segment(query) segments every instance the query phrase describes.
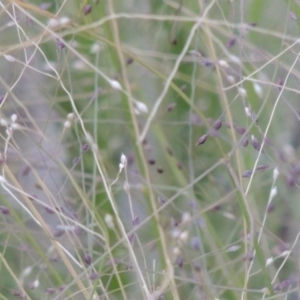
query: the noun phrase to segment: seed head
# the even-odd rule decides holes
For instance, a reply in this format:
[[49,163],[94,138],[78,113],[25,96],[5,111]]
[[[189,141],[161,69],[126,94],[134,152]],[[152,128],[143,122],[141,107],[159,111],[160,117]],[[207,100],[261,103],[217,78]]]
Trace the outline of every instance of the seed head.
[[60,292],[64,290],[65,288],[65,286],[63,285],[61,286],[59,286],[57,290]]
[[200,249],[200,239],[196,236],[192,237],[192,238],[190,242],[191,246],[195,251],[199,251]]
[[148,107],[142,102],[137,101],[135,104],[136,104],[136,109],[141,113],[148,113]]
[[140,222],[139,217],[137,216],[135,216],[133,220],[133,226],[135,226],[139,224]]
[[9,126],[9,122],[3,118],[0,118],[0,126],[5,127]]
[[114,224],[113,218],[110,214],[106,214],[104,218],[104,220],[108,228],[113,229],[114,229],[115,225]]
[[206,67],[209,67],[213,65],[213,62],[210,60],[206,58],[204,58],[201,60],[201,64]]
[[71,123],[68,119],[66,122],[65,120],[64,127],[64,128],[69,129],[71,127]]
[[278,168],[276,167],[273,172],[273,179],[276,180],[279,174]]
[[228,63],[224,60],[219,60],[219,62],[218,62],[221,67],[225,68],[229,68],[229,67]]
[[48,206],[46,206],[44,207],[46,212],[50,214],[54,214],[55,212],[55,210]]
[[150,165],[154,165],[155,164],[155,160],[153,159],[149,159],[148,162]]
[[181,241],[185,243],[187,241],[188,237],[188,232],[186,231],[184,231],[180,233],[179,238]]
[[34,280],[36,281],[31,282],[28,284],[28,288],[32,290],[38,287],[40,283],[38,279]]
[[158,201],[160,205],[162,205],[166,203],[166,199],[159,197],[158,196]]
[[180,269],[183,265],[183,259],[181,255],[179,255],[177,259],[177,264],[179,268],[180,266]]
[[176,103],[171,103],[167,108],[167,112],[169,112],[173,111],[176,106]]
[[252,172],[251,170],[246,170],[248,171],[245,171],[242,175],[243,178],[247,178],[251,176]]
[[227,250],[229,252],[235,252],[240,249],[240,246],[238,245],[234,245],[230,246]]
[[278,90],[281,90],[284,83],[284,80],[280,77],[277,82]]
[[70,121],[73,121],[75,117],[74,113],[70,113],[67,115],[67,119]]
[[185,91],[187,87],[186,83],[185,85],[184,83],[181,87],[180,85],[180,90],[183,91]]
[[195,50],[190,50],[189,53],[191,56],[198,58],[202,57],[202,54],[199,52]]
[[47,294],[52,295],[56,292],[56,289],[51,287],[49,288],[47,288],[46,291]]
[[262,88],[258,83],[254,83],[253,86],[255,91],[257,95],[261,98],[263,97],[263,92]]
[[196,146],[200,145],[205,143],[208,136],[209,135],[205,134],[199,138],[196,144]]
[[90,265],[92,261],[92,259],[90,255],[88,255],[90,254],[86,252],[84,255],[84,260],[88,266],[89,265]]
[[64,42],[60,39],[56,39],[57,44],[57,48],[61,50],[61,49],[65,48],[65,46]]
[[277,194],[277,187],[275,186],[273,187],[272,188],[270,194],[270,200],[272,200]]
[[82,147],[82,151],[85,152],[89,150],[89,145],[88,144],[84,144]]
[[160,174],[161,174],[165,171],[161,168],[157,168],[157,172]]
[[245,107],[245,112],[247,117],[251,117],[251,108],[247,107]]
[[270,203],[267,208],[267,212],[270,213],[274,211],[275,207],[275,203],[273,202],[274,203]]
[[257,165],[256,171],[263,171],[268,169],[269,167],[266,165],[259,165],[258,167]]
[[221,204],[217,204],[211,209],[214,211],[220,211],[222,209],[222,205]]
[[235,78],[233,76],[229,75],[228,74],[227,79],[229,82],[229,83],[234,84],[235,82]]
[[177,256],[180,254],[180,249],[178,247],[174,247],[172,250],[173,254]]
[[188,212],[184,212],[181,218],[181,222],[184,223],[186,223],[190,221],[191,219],[191,214]]
[[134,62],[133,58],[128,58],[126,64],[129,65],[133,63]]
[[74,113],[68,113],[67,115],[67,119],[71,122],[75,119]]
[[293,284],[293,280],[291,279],[288,279],[284,280],[278,284],[276,285],[274,285],[274,290],[276,291],[280,291],[286,289]]
[[4,206],[0,206],[0,211],[1,211],[3,215],[9,215],[10,213],[9,209],[8,208]]
[[17,118],[18,118],[17,114],[12,114],[11,116],[11,120],[13,123],[16,122]]
[[179,170],[182,170],[183,169],[183,165],[179,162],[177,162],[177,166]]
[[98,273],[96,272],[94,272],[90,274],[89,279],[91,280],[95,280],[99,278],[100,277]]
[[252,112],[251,117],[252,121],[256,121],[254,122],[258,123],[258,118],[255,112]]
[[246,129],[235,125],[234,127],[239,134],[243,135],[246,131]]
[[261,146],[259,142],[254,136],[253,134],[251,137],[252,146],[253,146],[255,150],[260,151]]
[[72,162],[73,164],[73,166],[77,164],[79,160],[79,157],[75,157]]
[[233,63],[240,65],[242,65],[241,59],[237,56],[233,55],[230,55],[229,58]]
[[13,296],[17,297],[21,299],[26,299],[27,298],[25,294],[22,293],[17,291],[14,291],[12,292]]
[[109,82],[112,88],[118,90],[122,90],[122,87],[120,83],[116,80],[110,80]]
[[92,53],[98,53],[100,51],[101,47],[98,43],[95,43],[91,46],[90,51]]
[[174,155],[172,150],[168,145],[166,148],[167,153],[171,156],[173,156]]
[[84,15],[88,15],[92,10],[92,6],[90,5],[86,5],[83,10]]
[[178,43],[178,42],[177,38],[173,38],[172,42],[171,40],[172,45],[176,46]]
[[213,125],[213,129],[218,130],[222,127],[222,120],[218,120],[216,121],[215,121]]
[[172,237],[175,239],[177,239],[180,235],[180,230],[178,228],[174,228],[171,233]]
[[227,43],[226,47],[229,48],[233,47],[236,43],[236,38],[234,37],[230,39]]
[[135,240],[135,234],[132,234],[128,236],[128,238],[131,244],[133,244]]
[[249,142],[248,139],[245,139],[242,144],[242,146],[243,148],[247,147]]
[[58,227],[54,230],[53,235],[54,237],[58,238],[62,236],[65,232],[65,230],[63,228],[59,227]]
[[124,168],[125,167],[127,166],[127,158],[122,152],[121,156],[120,161]]
[[9,55],[3,55],[5,59],[9,62],[15,62],[16,60],[13,56]]
[[247,96],[247,91],[243,88],[238,88],[238,91],[240,95],[244,98]]

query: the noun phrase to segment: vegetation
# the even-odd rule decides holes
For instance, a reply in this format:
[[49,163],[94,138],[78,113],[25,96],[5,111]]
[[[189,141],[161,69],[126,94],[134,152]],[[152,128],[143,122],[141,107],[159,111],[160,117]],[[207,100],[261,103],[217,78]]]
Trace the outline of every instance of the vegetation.
[[299,50],[300,1],[280,0],[140,1],[38,1],[5,0],[0,3],[0,126],[1,193],[0,198],[0,299],[227,299],[299,299],[299,237],[300,231],[299,178],[300,172],[299,143]]

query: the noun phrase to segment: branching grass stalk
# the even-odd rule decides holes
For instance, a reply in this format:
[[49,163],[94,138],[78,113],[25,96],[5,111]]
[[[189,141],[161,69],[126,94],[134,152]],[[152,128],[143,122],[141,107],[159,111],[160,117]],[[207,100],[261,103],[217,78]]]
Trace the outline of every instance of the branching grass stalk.
[[[179,299],[175,283],[173,279],[173,268],[171,264],[170,260],[168,256],[164,234],[159,224],[159,220],[155,216],[158,231],[159,233],[165,260],[167,267],[167,273],[168,281],[170,281],[171,287],[173,293],[174,299]],[[125,64],[121,49],[121,45],[119,37],[118,26],[114,19],[112,19],[112,27],[114,39],[121,67],[122,78],[124,82],[126,90],[128,95],[130,95],[130,90],[128,80],[127,80]],[[153,194],[150,187],[151,186],[149,174],[147,170],[147,165],[144,156],[141,144],[136,147],[138,147],[139,156],[141,159],[143,167],[146,177],[147,184],[149,188],[150,196],[150,200],[153,212],[157,210],[156,205]],[[141,282],[142,290],[145,295],[147,299],[151,299],[151,294],[148,288],[145,280],[131,247],[131,256],[133,260]],[[138,137],[139,131],[131,100],[128,102],[131,118],[133,123],[134,131],[135,136]],[[109,7],[110,13],[114,13],[113,5],[111,1],[109,1]],[[125,228],[124,233],[126,236]],[[129,248],[131,246],[129,242]]]
[[[263,147],[265,143],[265,140],[267,136],[272,121],[274,117],[275,111],[279,103],[279,101],[289,78],[292,71],[298,61],[300,53],[299,52],[293,63],[288,73],[285,78],[283,85],[273,106],[273,108],[267,125],[264,134],[264,136],[261,147],[254,165],[254,169],[255,169],[258,163],[260,157],[262,153]],[[253,180],[254,174],[251,175],[251,176],[247,187],[245,193],[247,195],[250,189]],[[256,251],[260,251],[260,256],[262,260],[262,252],[259,245],[257,240],[257,244]],[[273,288],[271,284],[269,284],[268,287],[270,291],[271,294],[273,294]],[[249,266],[248,273],[248,277],[249,275],[251,270],[252,264]],[[255,251],[252,256],[255,257]],[[267,277],[268,278],[267,272],[265,272]],[[264,264],[261,266],[264,267]],[[245,294],[241,295],[244,296],[244,295]],[[265,262],[260,262],[263,263]]]
[[[194,168],[194,163],[192,157],[193,149],[194,145],[193,138],[193,127],[192,120],[193,108],[195,104],[196,90],[196,78],[198,67],[198,63],[196,60],[193,64],[193,69],[191,87],[191,91],[190,100],[191,104],[189,114],[190,115],[189,120],[189,125],[188,148],[188,155],[189,177],[189,182],[193,182],[195,177]],[[214,297],[214,291],[210,287],[210,281],[209,276],[207,272],[207,268],[205,258],[201,259],[201,265],[203,276],[205,282],[204,287],[207,293],[210,297]],[[202,234],[197,225],[195,228],[197,235],[200,239],[200,251],[202,256],[204,257],[205,251],[202,240]],[[199,39],[198,35],[196,30],[195,37],[195,49],[198,49]],[[193,199],[196,198],[193,191],[192,187],[190,194],[191,194]],[[204,6],[200,4],[202,10]]]
[[277,271],[272,281],[272,283],[273,285],[276,281],[279,275],[279,274],[282,270],[290,256],[293,252],[293,251],[296,247],[299,242],[300,236],[300,231],[299,231],[296,236],[293,243],[290,248],[290,249],[281,264],[277,270]]
[[[196,177],[194,181],[190,183],[179,191],[169,199],[161,206],[157,208],[157,210],[142,221],[140,222],[139,227],[141,227],[145,224],[146,224],[153,218],[154,214],[158,215],[158,213],[164,209],[169,205],[184,192],[189,190],[193,185],[203,179],[215,169],[219,166],[223,164],[223,160],[221,160],[200,175]],[[119,246],[119,245],[124,243],[124,240],[128,237],[126,236],[122,236],[121,239],[111,246],[110,250],[109,254],[110,253]],[[127,233],[129,235],[133,234],[138,230],[137,226]],[[98,258],[98,260],[101,260],[106,257],[107,253],[104,253],[103,255]],[[96,260],[95,263],[97,262]]]
[[[98,122],[97,124],[98,116],[98,109],[99,111],[98,104],[98,83],[99,77],[98,73],[95,73],[94,80],[94,91],[95,95],[94,108],[94,113],[93,117],[94,123],[94,128],[93,133],[95,140],[95,142],[98,146]],[[97,168],[95,164],[94,163],[92,172],[94,180],[93,179],[92,186],[92,193],[91,198],[92,204],[92,208],[96,209],[97,205],[96,204],[96,194],[97,182],[95,179],[97,176]],[[88,251],[92,254],[94,235],[94,233],[96,225],[95,225],[93,226],[92,226],[91,230],[88,234]],[[90,214],[89,209],[86,207],[85,209],[87,224],[96,224],[97,219],[96,219],[94,214]],[[95,66],[99,66],[99,55],[100,55],[97,51],[95,59]],[[119,281],[120,283],[120,278]]]
[[[264,64],[260,67],[256,69],[255,70],[255,71],[250,74],[246,76],[243,76],[243,79],[237,82],[233,85],[224,88],[224,92],[225,91],[229,90],[243,83],[248,80],[251,80],[251,76],[252,77],[257,74],[264,69],[269,65],[280,58],[282,55],[289,51],[293,48],[298,44],[299,44],[300,39],[298,39],[290,45],[288,46],[277,55],[274,56],[270,59]],[[293,71],[289,70],[289,74],[290,73]]]
[[[239,189],[242,196],[237,195],[241,209],[244,219],[244,239],[245,251],[246,255],[249,251],[248,246],[248,241],[247,237],[249,231],[250,233],[251,240],[254,239],[254,221],[252,215],[251,210],[247,201],[246,197],[243,196],[244,192],[241,183],[241,170],[243,166],[241,156],[240,150],[237,148],[235,155],[236,162],[238,170],[238,177],[234,172],[229,161],[227,166],[237,188]],[[223,81],[221,75],[220,70],[218,65],[216,65],[216,75],[220,94],[221,98],[221,102],[226,112],[226,117],[230,126],[230,131],[232,139],[233,145],[237,145],[238,144],[235,131],[234,130],[232,114],[230,110],[228,101],[223,84]],[[217,61],[217,56],[212,42],[213,36],[209,27],[205,25],[206,36],[208,43],[208,48],[209,46],[211,56],[213,61]],[[250,251],[252,251],[252,245],[250,245]],[[246,268],[245,271],[246,274]]]
[[[55,248],[57,252],[58,252],[64,263],[70,272],[78,286],[79,286],[80,290],[82,290],[86,298],[87,296],[87,292],[86,294],[85,289],[82,282],[78,280],[77,279],[77,275],[72,265],[67,258],[66,255],[74,262],[79,266],[81,267],[81,264],[78,262],[76,260],[59,242],[54,239],[51,239],[52,244]],[[30,212],[20,201],[19,204],[23,206],[23,207],[32,217],[43,230],[47,236],[51,237],[52,235],[47,225],[39,213],[31,202],[27,197],[23,195],[24,200],[25,199],[26,203],[30,208]],[[9,174],[10,179],[13,180],[14,186],[10,186],[16,189],[18,189],[22,196],[22,189],[18,182],[15,180],[9,169],[5,171]],[[3,186],[16,200],[17,198],[10,192],[11,191],[5,187],[7,186]]]
[[29,296],[24,288],[17,277],[15,273],[11,268],[10,265],[5,258],[1,252],[0,253],[0,258],[2,263],[3,263],[7,270],[14,280],[14,281],[18,286],[20,290],[26,297],[26,298],[30,299]]
[[182,60],[189,48],[196,31],[202,23],[208,13],[213,6],[215,2],[214,0],[210,2],[210,3],[205,9],[200,19],[193,26],[188,37],[187,38],[186,42],[180,54],[176,60],[175,64],[172,71],[166,81],[162,92],[158,98],[157,100],[156,98],[155,104],[146,122],[142,132],[139,138],[139,142],[143,141],[149,129],[150,125],[158,110],[169,88],[170,84],[174,77]]
[[[115,202],[113,198],[105,177],[102,169],[99,162],[100,160],[100,156],[98,150],[98,148],[93,145],[92,145],[94,156],[95,162],[97,166],[98,171],[100,174],[106,193],[112,208],[117,221],[119,227],[126,243],[131,256],[133,260],[133,262],[138,269],[140,271],[139,266],[137,261],[132,247],[126,232],[125,228],[121,219],[119,215],[118,210],[115,204]],[[117,270],[115,269],[116,275],[119,279],[121,291],[125,298],[125,293],[118,274]],[[143,287],[145,290],[147,297],[149,295],[145,285]],[[110,249],[110,254],[112,250],[113,249]],[[114,268],[115,268],[115,264],[113,264]],[[142,276],[141,274],[138,275]]]

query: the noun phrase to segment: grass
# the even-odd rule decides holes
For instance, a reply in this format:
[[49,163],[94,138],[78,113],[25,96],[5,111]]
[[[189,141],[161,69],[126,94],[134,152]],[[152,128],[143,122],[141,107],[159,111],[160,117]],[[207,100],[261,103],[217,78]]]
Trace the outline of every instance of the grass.
[[297,2],[288,0],[256,1],[92,1],[59,1],[44,3],[37,0],[32,2],[6,1],[0,3],[0,75],[1,174],[0,217],[0,294],[2,299],[291,299],[298,299],[299,265],[299,99],[299,28],[300,8]]

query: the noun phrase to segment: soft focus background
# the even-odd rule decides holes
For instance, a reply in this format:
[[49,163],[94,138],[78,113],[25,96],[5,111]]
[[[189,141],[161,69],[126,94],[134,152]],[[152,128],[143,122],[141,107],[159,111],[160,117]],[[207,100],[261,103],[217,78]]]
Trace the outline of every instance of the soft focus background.
[[0,1],[0,135],[1,188],[0,203],[0,299],[299,299],[299,253],[300,211],[299,203],[300,147],[299,61],[300,1],[279,0],[137,1]]

